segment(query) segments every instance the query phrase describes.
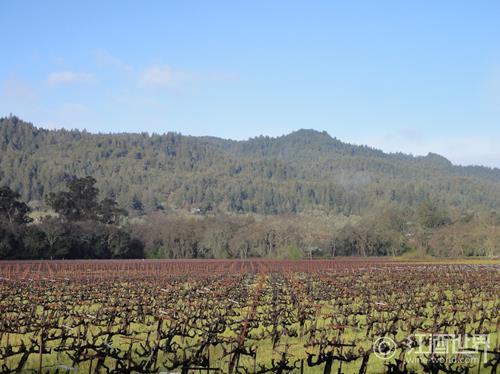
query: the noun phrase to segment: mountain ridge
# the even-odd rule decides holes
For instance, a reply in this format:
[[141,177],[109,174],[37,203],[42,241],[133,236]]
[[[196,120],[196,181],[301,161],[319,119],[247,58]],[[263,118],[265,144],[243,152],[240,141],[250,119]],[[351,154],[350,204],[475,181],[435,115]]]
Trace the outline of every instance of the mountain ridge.
[[162,134],[132,133],[95,134],[86,131],[61,129],[55,130],[43,129],[12,116],[0,119],[0,173],[1,182],[18,191],[27,200],[43,200],[45,193],[60,189],[63,181],[74,176],[94,175],[104,195],[116,197],[122,207],[140,211],[149,211],[166,208],[185,208],[203,206],[207,209],[275,214],[317,209],[358,215],[380,203],[395,201],[411,207],[425,199],[432,199],[463,209],[500,209],[500,169],[481,166],[455,166],[443,156],[433,153],[421,157],[402,153],[387,153],[368,146],[345,143],[323,131],[301,129],[279,137],[259,136],[245,140],[234,140],[208,136],[193,136],[170,132]]
[[169,134],[173,134],[186,137],[190,137],[208,141],[237,143],[241,144],[263,139],[274,141],[296,137],[309,137],[313,136],[318,137],[322,136],[338,144],[370,150],[376,153],[388,156],[392,156],[412,158],[417,160],[422,159],[440,159],[444,163],[454,166],[465,168],[479,168],[500,173],[500,167],[493,167],[477,164],[455,164],[444,156],[430,150],[426,155],[416,155],[402,151],[390,152],[365,144],[361,144],[345,142],[336,137],[331,135],[325,130],[318,130],[311,128],[301,128],[279,136],[260,135],[254,136],[247,139],[234,139],[211,135],[191,135],[173,131],[169,131],[160,133],[156,132],[90,132],[86,129],[68,128],[63,127],[55,129],[51,129],[35,125],[31,122],[25,121],[16,116],[11,114],[10,116],[0,117],[0,122],[8,120],[19,122],[32,127],[35,131],[50,132],[58,131],[69,132],[78,132],[91,135],[100,136],[140,135],[144,137],[145,133],[148,137],[159,136],[165,136]]

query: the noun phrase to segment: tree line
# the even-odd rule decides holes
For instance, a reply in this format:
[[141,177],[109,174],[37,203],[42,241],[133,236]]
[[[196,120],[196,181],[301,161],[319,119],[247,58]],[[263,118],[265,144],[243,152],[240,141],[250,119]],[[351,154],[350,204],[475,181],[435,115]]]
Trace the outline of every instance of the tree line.
[[203,215],[152,213],[129,225],[130,230],[144,241],[146,256],[152,258],[271,258],[291,259],[315,257],[332,258],[339,256],[427,256],[450,257],[479,256],[495,257],[500,255],[500,217],[495,213],[485,216],[472,213],[460,215],[442,208],[436,209],[432,202],[425,202],[415,213],[399,209],[399,206],[383,207],[375,214],[363,216],[346,216],[315,214],[284,215],[274,216],[223,214]]
[[99,191],[95,186],[95,179],[89,176],[69,180],[64,191],[49,194],[45,199],[52,213],[32,219],[31,208],[21,200],[19,195],[6,186],[0,188],[0,259],[44,259],[169,258],[271,258],[294,259],[308,257],[369,256],[430,255],[441,256],[498,256],[500,252],[500,217],[494,211],[485,217],[472,212],[460,215],[432,201],[421,203],[415,212],[400,209],[397,204],[381,207],[376,215],[352,216],[327,215],[323,214],[266,215],[224,213],[208,214],[177,212],[156,212],[140,217],[132,218],[110,198],[99,199]]
[[108,198],[98,202],[98,190],[95,186],[95,179],[90,177],[69,180],[66,186],[68,190],[50,194],[47,199],[47,203],[57,215],[41,217],[35,224],[29,215],[31,208],[24,202],[19,199],[20,195],[6,186],[0,188],[0,259],[75,259],[142,258],[144,254],[144,247],[141,240],[132,236],[128,231],[118,225],[120,219],[126,212],[116,206],[116,202]]

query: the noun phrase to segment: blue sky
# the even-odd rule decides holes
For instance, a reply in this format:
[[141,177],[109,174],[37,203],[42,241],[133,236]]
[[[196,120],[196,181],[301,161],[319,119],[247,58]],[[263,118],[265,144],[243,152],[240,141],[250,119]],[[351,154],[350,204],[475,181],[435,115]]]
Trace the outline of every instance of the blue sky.
[[414,154],[439,153],[460,164],[479,164],[500,168],[500,1],[438,1],[295,2],[289,1],[157,1],[81,1],[0,1],[0,11],[2,56],[0,60],[0,115],[15,114],[40,126],[50,128],[85,128],[93,132],[177,132],[242,139],[262,134],[276,136],[302,128],[324,130],[344,141]]

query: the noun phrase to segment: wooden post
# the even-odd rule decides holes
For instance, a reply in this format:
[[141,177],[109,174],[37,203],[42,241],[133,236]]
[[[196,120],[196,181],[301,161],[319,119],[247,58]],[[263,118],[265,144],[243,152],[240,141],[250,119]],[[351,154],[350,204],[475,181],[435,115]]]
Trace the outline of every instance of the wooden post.
[[[41,374],[42,374],[43,358],[43,354],[44,336],[44,328],[42,324],[41,330],[39,344],[39,366],[38,373]],[[43,324],[43,321],[42,322]]]
[[477,373],[479,374],[480,372],[481,363],[483,354],[483,350],[481,350],[480,353],[479,361],[478,362],[478,366]]
[[256,373],[256,363],[257,349],[258,349],[257,346],[254,354],[253,370],[254,374]]

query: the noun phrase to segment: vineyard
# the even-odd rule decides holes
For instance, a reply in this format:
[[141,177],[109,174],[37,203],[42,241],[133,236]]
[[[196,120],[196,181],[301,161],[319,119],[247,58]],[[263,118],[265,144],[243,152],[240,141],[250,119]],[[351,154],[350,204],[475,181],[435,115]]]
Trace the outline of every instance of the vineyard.
[[496,373],[500,360],[499,336],[500,270],[498,263],[408,263],[384,260],[339,259],[290,261],[245,260],[68,261],[0,262],[0,372],[5,373],[23,372],[56,373],[153,373],[164,372],[187,373],[467,373]]

